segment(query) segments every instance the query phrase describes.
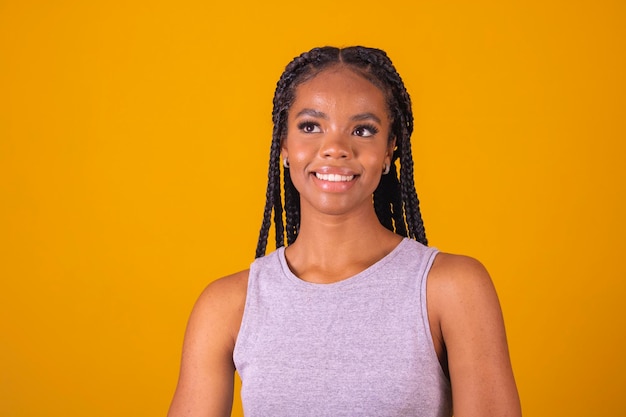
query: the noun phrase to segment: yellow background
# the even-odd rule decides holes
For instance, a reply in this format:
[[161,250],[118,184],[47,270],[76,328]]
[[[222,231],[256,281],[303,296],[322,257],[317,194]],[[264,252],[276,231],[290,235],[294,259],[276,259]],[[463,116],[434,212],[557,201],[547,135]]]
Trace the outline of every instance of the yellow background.
[[626,379],[625,161],[626,153],[626,3],[622,1],[408,1],[400,2],[319,0],[314,2],[110,1],[0,1],[0,416],[164,416],[175,386],[186,319],[197,295],[210,280],[247,267],[253,256],[262,210],[271,127],[271,100],[276,80],[291,57],[314,46],[363,44],[388,50],[414,100],[416,180],[431,244],[443,250],[473,255],[488,265],[501,297],[515,372],[526,416],[622,416]]

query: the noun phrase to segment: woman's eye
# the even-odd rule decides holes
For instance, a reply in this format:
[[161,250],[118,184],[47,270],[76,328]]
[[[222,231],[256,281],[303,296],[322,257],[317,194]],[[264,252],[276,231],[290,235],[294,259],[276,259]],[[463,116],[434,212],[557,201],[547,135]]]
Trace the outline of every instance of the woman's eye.
[[365,137],[369,137],[374,135],[378,132],[378,128],[372,125],[366,125],[364,126],[359,126],[355,128],[353,134],[356,136]]
[[317,133],[321,132],[321,130],[319,126],[315,123],[311,122],[303,122],[298,125],[298,129],[305,133]]

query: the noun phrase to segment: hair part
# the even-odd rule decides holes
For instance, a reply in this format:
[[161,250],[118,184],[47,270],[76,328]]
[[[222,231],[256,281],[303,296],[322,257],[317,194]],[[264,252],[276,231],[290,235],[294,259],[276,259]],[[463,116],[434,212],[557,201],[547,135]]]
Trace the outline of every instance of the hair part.
[[[414,239],[426,245],[427,241],[414,182],[414,171],[410,140],[413,129],[413,117],[410,97],[400,76],[385,52],[379,49],[359,46],[340,48],[326,46],[312,49],[293,59],[286,67],[277,84],[274,96],[272,117],[273,127],[265,208],[256,253],[257,258],[265,255],[271,222],[273,216],[276,248],[291,244],[297,239],[300,223],[300,197],[291,180],[288,168],[283,169],[284,199],[281,193],[281,166],[280,162],[281,144],[286,135],[288,114],[294,101],[297,87],[332,66],[343,65],[353,70],[379,88],[385,95],[391,123],[389,140],[396,140],[389,174],[383,176],[373,195],[373,205],[378,218],[383,226],[400,235]],[[397,160],[400,167],[399,173],[396,168]]]

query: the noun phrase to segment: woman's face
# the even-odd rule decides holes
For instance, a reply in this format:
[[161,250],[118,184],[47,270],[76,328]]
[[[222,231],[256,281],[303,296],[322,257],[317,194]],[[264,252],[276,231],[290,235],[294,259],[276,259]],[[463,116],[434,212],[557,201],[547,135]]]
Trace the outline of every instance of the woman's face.
[[372,210],[372,195],[378,184],[385,165],[390,163],[394,144],[389,142],[390,122],[385,97],[382,91],[372,83],[348,68],[337,66],[325,70],[297,87],[294,102],[290,109],[287,124],[287,134],[282,144],[282,157],[288,159],[291,178],[301,197],[301,209],[303,214],[309,210],[329,214],[350,214],[356,210]]

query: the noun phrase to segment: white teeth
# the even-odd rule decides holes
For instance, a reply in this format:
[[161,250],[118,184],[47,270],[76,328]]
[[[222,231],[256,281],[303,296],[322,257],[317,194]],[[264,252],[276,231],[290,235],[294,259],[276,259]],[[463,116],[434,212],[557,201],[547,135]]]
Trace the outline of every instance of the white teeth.
[[316,177],[321,180],[333,182],[346,182],[351,181],[354,177],[354,175],[344,176],[345,175],[333,174],[325,174],[315,173]]

